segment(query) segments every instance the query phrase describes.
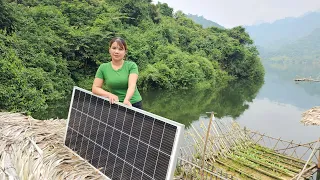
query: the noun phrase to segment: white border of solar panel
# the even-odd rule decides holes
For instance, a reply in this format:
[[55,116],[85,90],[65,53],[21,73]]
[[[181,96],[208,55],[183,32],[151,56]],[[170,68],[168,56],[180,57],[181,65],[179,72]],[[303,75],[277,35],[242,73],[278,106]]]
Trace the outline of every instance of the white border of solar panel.
[[[152,113],[134,107],[130,107],[120,102],[115,103],[126,108],[136,111],[167,123],[177,127],[176,134],[174,140],[174,144],[172,150],[171,156],[166,177],[166,180],[170,180],[173,179],[173,176],[177,160],[178,153],[181,142],[183,139],[184,125],[171,120]],[[96,95],[89,91],[76,86],[73,87],[72,97],[70,103],[65,133],[64,142],[65,144],[70,116],[70,115],[72,108],[72,103],[74,99],[75,90],[78,90],[103,99],[109,101],[108,98]],[[107,179],[111,179],[104,174],[98,170],[97,170],[101,175]],[[75,153],[74,154],[81,159],[83,159],[82,157]],[[96,169],[94,166],[89,163],[89,165],[95,169]],[[70,148],[66,146],[69,149],[73,152]]]

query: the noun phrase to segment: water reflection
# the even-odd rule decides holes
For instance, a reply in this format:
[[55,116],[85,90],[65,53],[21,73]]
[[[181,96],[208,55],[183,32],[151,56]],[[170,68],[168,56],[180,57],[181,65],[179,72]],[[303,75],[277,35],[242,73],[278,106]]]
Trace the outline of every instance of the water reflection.
[[193,121],[198,120],[200,115],[204,113],[213,111],[216,113],[216,117],[220,118],[226,116],[236,118],[240,116],[243,112],[249,108],[249,104],[256,96],[263,83],[264,82],[253,82],[240,81],[236,82],[231,82],[227,85],[209,89],[182,91],[155,91],[146,93],[142,93],[143,99],[143,105],[146,110],[156,114],[184,124],[188,127]]
[[266,74],[265,79],[265,83],[257,97],[260,98],[267,98],[271,100],[286,104],[290,104],[304,109],[308,109],[313,107],[319,105],[320,95],[320,83],[310,82],[300,82],[298,83],[294,82],[294,78],[299,77],[316,77],[319,72],[320,66],[313,65],[309,64],[305,65],[297,64],[270,64],[265,63]]
[[68,97],[63,98],[59,101],[48,102],[48,107],[47,109],[35,112],[32,113],[32,117],[36,119],[44,120],[49,119],[67,119],[69,108],[70,101],[71,99],[71,95],[67,96]]
[[299,108],[293,105],[289,104],[280,103],[276,101],[273,101],[267,98],[256,98],[250,105],[250,109],[242,114],[237,120],[242,127],[246,127],[251,130],[266,134],[276,138],[280,137],[285,140],[293,140],[297,143],[302,142],[310,142],[316,140],[319,136],[319,126],[305,126],[300,122],[301,118],[301,114],[303,113],[304,109]]

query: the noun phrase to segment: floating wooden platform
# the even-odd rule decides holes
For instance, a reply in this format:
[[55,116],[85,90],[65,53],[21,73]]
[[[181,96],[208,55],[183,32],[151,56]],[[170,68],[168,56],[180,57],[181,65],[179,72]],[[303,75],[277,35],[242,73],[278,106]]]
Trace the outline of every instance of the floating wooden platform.
[[[189,159],[189,163],[198,165],[193,167],[199,171],[190,171],[190,165],[184,161],[180,161],[179,165],[181,166],[180,175],[186,179],[193,177],[199,177],[200,172],[205,172],[203,176],[210,177],[214,177],[222,179],[257,179],[269,180],[273,179],[284,180],[303,179],[307,179],[313,175],[317,169],[317,162],[319,158],[319,140],[303,144],[298,144],[291,141],[287,141],[280,138],[274,138],[258,132],[254,132],[247,129],[241,129],[239,125],[234,121],[225,121],[215,120],[211,122],[211,128],[203,123],[200,128],[192,127],[186,135],[186,142],[194,142],[188,146],[181,148],[181,159]],[[205,154],[202,153],[206,138],[208,140]],[[202,164],[204,158],[206,164]],[[184,169],[185,166],[189,168]]]
[[298,79],[294,79],[294,81],[303,81],[316,82],[320,82],[320,80],[319,79],[305,78],[296,78]]

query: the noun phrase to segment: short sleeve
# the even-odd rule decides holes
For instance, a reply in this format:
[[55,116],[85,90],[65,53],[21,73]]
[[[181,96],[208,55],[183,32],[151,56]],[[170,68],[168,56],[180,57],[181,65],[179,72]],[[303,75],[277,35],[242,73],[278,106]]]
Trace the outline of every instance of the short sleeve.
[[103,69],[102,65],[100,65],[96,73],[95,77],[97,78],[104,79],[103,73],[102,69]]
[[136,63],[132,62],[131,66],[130,67],[129,74],[138,74],[139,75],[138,67]]

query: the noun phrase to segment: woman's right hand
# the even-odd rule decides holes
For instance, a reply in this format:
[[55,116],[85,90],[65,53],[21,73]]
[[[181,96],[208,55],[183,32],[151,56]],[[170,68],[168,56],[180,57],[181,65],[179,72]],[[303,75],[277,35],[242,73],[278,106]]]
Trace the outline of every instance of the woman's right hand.
[[115,95],[111,93],[109,93],[107,98],[108,98],[111,104],[113,104],[115,102],[119,102],[118,96]]

